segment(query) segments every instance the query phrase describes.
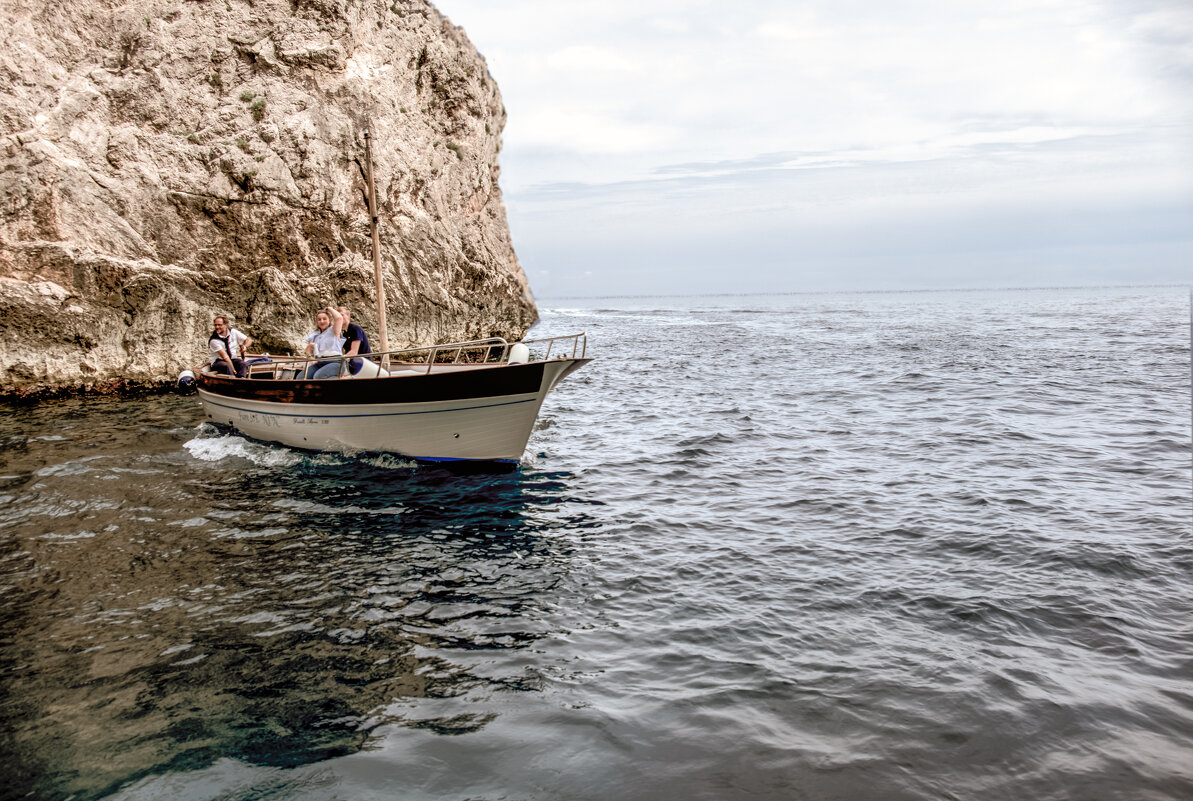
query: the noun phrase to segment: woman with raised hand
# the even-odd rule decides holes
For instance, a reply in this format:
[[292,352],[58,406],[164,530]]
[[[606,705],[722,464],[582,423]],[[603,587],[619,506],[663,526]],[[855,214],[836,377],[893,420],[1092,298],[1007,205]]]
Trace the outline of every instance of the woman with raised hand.
[[[344,318],[335,307],[329,306],[316,314],[316,330],[306,337],[305,355],[320,358],[333,358],[341,356],[345,339],[343,335]],[[341,361],[319,361],[308,367],[304,377],[308,379],[337,378],[340,373]]]

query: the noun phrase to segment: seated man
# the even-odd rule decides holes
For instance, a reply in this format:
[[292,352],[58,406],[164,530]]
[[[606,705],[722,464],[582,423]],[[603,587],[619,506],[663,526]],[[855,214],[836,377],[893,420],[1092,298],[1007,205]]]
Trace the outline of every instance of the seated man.
[[[367,336],[360,326],[351,322],[351,313],[347,307],[342,306],[338,309],[342,316],[344,323],[344,334],[345,340],[343,348],[343,353],[348,356],[353,356],[369,354],[371,350]],[[350,361],[348,365],[348,372],[353,375],[359,373],[363,365],[363,360],[357,358]]]
[[214,330],[209,338],[209,349],[212,358],[211,367],[214,372],[245,378],[247,374],[247,367],[244,360],[245,349],[252,343],[251,339],[237,329],[229,328],[225,316],[215,316],[214,321]]

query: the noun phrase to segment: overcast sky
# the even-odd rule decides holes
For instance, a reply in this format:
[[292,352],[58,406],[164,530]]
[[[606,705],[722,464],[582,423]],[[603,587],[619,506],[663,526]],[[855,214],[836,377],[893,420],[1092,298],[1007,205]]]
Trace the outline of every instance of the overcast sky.
[[485,58],[507,106],[501,181],[518,256],[539,298],[633,294],[1168,283],[1193,281],[1193,3],[1188,0],[832,0],[707,2],[703,0],[435,0],[438,8],[464,29]]

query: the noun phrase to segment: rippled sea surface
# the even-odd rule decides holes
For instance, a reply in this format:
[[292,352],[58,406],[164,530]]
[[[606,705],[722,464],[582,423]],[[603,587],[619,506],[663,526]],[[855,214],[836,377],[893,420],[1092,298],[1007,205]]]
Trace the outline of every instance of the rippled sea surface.
[[1184,289],[1139,289],[567,301],[546,302],[536,335],[589,331],[593,361],[549,397],[520,469],[508,474],[459,475],[385,456],[309,455],[246,440],[203,423],[196,397],[61,402],[0,412],[0,798],[61,799],[1193,799],[1193,540],[1191,529],[1189,297]]

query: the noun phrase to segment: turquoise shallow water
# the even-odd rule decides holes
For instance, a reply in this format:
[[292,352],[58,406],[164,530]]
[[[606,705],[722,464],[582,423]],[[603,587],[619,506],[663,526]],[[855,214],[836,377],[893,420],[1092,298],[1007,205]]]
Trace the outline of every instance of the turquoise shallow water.
[[93,799],[941,799],[1181,799],[1193,797],[1193,512],[1190,466],[1189,302],[1186,290],[1142,289],[546,301],[536,336],[588,331],[597,360],[564,382],[548,400],[521,467],[513,473],[463,476],[385,456],[308,455],[250,441],[203,424],[195,397],[61,402],[3,412],[0,472],[0,798]]

